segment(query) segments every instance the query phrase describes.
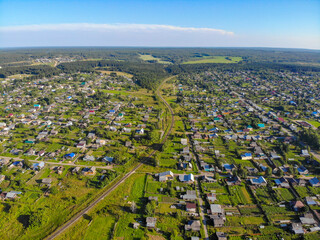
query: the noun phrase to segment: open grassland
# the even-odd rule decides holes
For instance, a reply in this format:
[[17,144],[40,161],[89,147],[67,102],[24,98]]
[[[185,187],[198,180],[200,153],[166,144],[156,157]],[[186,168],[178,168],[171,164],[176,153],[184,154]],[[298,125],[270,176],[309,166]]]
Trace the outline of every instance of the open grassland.
[[24,79],[22,78],[33,76],[30,74],[18,74],[14,75],[8,76],[9,79]]
[[[57,239],[101,239],[101,232],[103,232],[103,239],[111,239],[112,236],[124,239],[139,239],[144,236],[144,231],[140,229],[135,230],[131,227],[131,223],[136,221],[135,219],[139,218],[141,211],[143,211],[145,203],[143,201],[146,174],[134,174],[129,178],[113,192],[91,212],[80,220],[74,226],[70,228],[64,233],[60,235]],[[133,200],[137,205],[137,213],[130,213],[130,204]]]
[[170,62],[161,60],[160,58],[156,58],[153,56],[149,54],[140,54],[140,58],[144,61],[156,61],[157,63],[166,64],[171,64]]
[[[14,201],[1,203],[0,208],[0,224],[1,228],[0,235],[0,239],[42,239],[50,232],[65,221],[68,217],[76,212],[92,198],[98,191],[95,189],[87,186],[86,182],[74,176],[70,176],[62,178],[62,175],[58,175],[54,173],[47,168],[45,170],[29,183],[25,186],[24,193],[19,198]],[[46,195],[42,192],[45,191],[44,185],[42,191],[36,186],[43,177],[48,177],[49,174],[53,181],[52,186],[59,190],[54,194]]]
[[182,63],[185,64],[193,64],[210,63],[237,63],[242,60],[242,57],[235,57],[219,56],[215,56],[213,57],[209,57],[193,58],[192,60]]
[[115,73],[119,76],[124,76],[130,78],[134,77],[133,76],[133,75],[128,73],[117,71],[112,71],[100,70],[96,70],[104,74],[110,75],[111,73]]

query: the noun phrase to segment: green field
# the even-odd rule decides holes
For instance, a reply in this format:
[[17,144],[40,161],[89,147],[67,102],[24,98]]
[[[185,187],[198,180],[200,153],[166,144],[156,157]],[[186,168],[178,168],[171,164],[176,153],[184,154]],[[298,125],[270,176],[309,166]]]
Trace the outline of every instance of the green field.
[[170,62],[161,60],[160,58],[156,58],[153,56],[149,54],[140,54],[140,58],[145,61],[157,61],[157,63],[166,64],[171,64]]
[[198,58],[195,60],[188,61],[183,63],[184,64],[193,64],[210,63],[236,63],[242,60],[242,57],[235,57],[219,56],[216,56],[212,57],[209,58],[207,57]]
[[307,122],[311,124],[312,125],[317,128],[320,127],[320,122],[316,121],[308,120]]

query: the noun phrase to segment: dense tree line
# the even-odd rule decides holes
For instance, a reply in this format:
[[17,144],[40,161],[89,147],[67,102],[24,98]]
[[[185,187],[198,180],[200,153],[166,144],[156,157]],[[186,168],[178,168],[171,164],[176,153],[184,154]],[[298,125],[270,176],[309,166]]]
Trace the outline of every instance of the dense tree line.
[[11,75],[22,74],[30,74],[37,75],[37,78],[45,77],[49,77],[57,74],[62,72],[58,69],[54,67],[52,67],[48,65],[35,65],[33,66],[23,66],[5,67],[0,69],[0,78],[4,78]]
[[217,70],[226,71],[233,71],[235,72],[241,70],[249,70],[254,71],[252,70],[258,71],[263,70],[270,69],[278,71],[286,71],[284,70],[295,72],[320,72],[320,66],[312,66],[302,65],[290,64],[268,63],[230,63],[226,64],[222,63],[203,63],[201,64],[192,64],[170,65],[165,68],[167,72],[172,74],[189,73],[201,73],[205,71]]
[[310,129],[308,129],[301,132],[300,135],[301,140],[305,142],[309,145],[316,150],[320,150],[320,135],[317,131]]
[[198,58],[209,56],[235,56],[242,57],[244,62],[250,63],[255,62],[285,63],[296,62],[303,62],[320,63],[320,56],[319,51],[312,50],[261,48],[141,48],[97,47],[56,47],[54,48],[30,48],[8,49],[0,49],[0,64],[3,65],[7,63],[17,62],[30,61],[40,58],[67,57],[76,57],[82,59],[105,59],[131,61],[143,61],[139,58],[139,54],[149,54],[162,60],[178,64],[188,60]]

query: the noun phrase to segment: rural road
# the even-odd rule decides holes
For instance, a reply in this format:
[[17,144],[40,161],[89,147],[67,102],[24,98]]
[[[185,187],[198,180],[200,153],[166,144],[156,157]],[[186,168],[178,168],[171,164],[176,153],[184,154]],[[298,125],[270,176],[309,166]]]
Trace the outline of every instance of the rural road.
[[[122,183],[132,175],[137,170],[143,165],[143,161],[134,168],[124,176],[115,184],[104,192],[92,202],[84,209],[79,212],[63,225],[46,238],[47,240],[51,240],[54,239],[75,223],[85,214],[92,209],[100,202],[106,197]],[[156,92],[158,96],[163,102],[169,110],[171,115],[172,120],[168,131],[161,142],[161,144],[165,143],[172,130],[174,123],[174,114],[172,109],[168,103],[166,101],[161,95],[159,90],[160,90],[163,84],[167,81],[171,79],[176,76],[173,76],[166,79],[161,83]],[[153,150],[148,156],[148,158],[152,157],[155,154],[157,150]],[[108,187],[107,185],[106,188]]]
[[205,240],[209,239],[209,237],[207,229],[207,220],[205,215],[206,211],[205,203],[203,201],[201,197],[201,189],[200,184],[198,179],[197,178],[196,193],[197,191],[198,201],[200,206],[199,214],[201,217],[203,221],[202,222],[204,229]]

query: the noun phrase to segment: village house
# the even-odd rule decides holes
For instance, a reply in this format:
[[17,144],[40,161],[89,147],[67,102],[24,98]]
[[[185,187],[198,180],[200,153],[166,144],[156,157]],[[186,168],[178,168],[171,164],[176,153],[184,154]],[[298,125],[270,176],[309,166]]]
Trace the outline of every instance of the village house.
[[182,182],[189,183],[193,183],[194,181],[194,176],[191,172],[191,174],[183,174],[179,175],[179,181]]
[[45,178],[41,180],[42,183],[46,185],[50,186],[52,182],[52,179],[50,178]]
[[259,186],[266,186],[267,184],[267,182],[263,176],[261,176],[257,178],[253,178],[249,179],[249,181],[252,185]]
[[315,177],[311,179],[310,178],[309,182],[312,187],[319,187],[320,186],[320,182],[318,178]]
[[190,162],[181,162],[177,163],[177,165],[178,169],[185,170],[191,170],[192,168],[192,166]]
[[77,148],[84,149],[86,146],[86,141],[82,140],[84,141],[80,141],[76,146]]
[[55,169],[56,173],[60,175],[62,174],[64,167],[62,166],[57,166]]
[[301,156],[304,157],[309,157],[310,155],[307,149],[305,149],[301,151]]
[[216,194],[214,193],[210,193],[206,194],[206,197],[209,203],[213,202],[217,200]]
[[245,153],[241,155],[241,160],[248,160],[252,159],[252,154],[250,153]]
[[197,198],[196,191],[194,190],[187,190],[186,194],[182,195],[182,198],[185,200],[196,200]]
[[40,163],[35,163],[32,165],[32,169],[35,170],[39,171],[40,170],[43,168],[44,168],[45,164],[44,162],[38,162]]
[[158,174],[158,178],[160,182],[164,182],[168,180],[173,180],[174,178],[174,176],[172,172],[170,171],[165,171],[167,172],[163,172]]
[[18,195],[22,194],[22,192],[16,191],[11,191],[7,193],[5,197],[5,199],[12,199],[10,200],[17,198],[18,196]]
[[216,232],[216,234],[217,240],[227,240],[227,234],[223,232]]
[[80,167],[76,167],[72,169],[72,174],[75,174],[79,172],[80,171]]
[[302,224],[305,225],[313,225],[317,223],[314,218],[312,213],[306,213],[301,217],[299,218]]
[[201,227],[201,224],[199,220],[190,220],[185,226],[185,230],[187,231],[191,230],[192,231],[200,231]]
[[186,205],[186,211],[189,212],[195,213],[196,211],[197,206],[196,203],[187,202]]
[[90,155],[85,155],[83,159],[85,161],[95,161],[95,157]]
[[291,231],[295,234],[304,234],[304,230],[301,223],[292,223],[290,229],[291,227]]
[[231,186],[232,185],[239,185],[241,184],[241,180],[240,177],[232,175],[230,177],[229,175],[226,179],[225,177],[225,180],[227,184],[227,185]]
[[290,186],[288,180],[282,177],[282,178],[276,179],[273,181],[277,184],[275,185],[286,188],[290,188]]
[[108,164],[112,164],[114,162],[114,158],[112,157],[106,156],[104,157],[103,157],[101,161],[104,162]]
[[82,171],[82,175],[95,175],[96,173],[96,169],[94,166],[89,168],[84,168]]
[[182,138],[181,140],[181,144],[184,145],[188,145],[188,140],[186,138]]
[[5,180],[5,175],[0,175],[0,183]]
[[157,218],[151,217],[147,217],[146,220],[146,227],[149,228],[155,228],[156,226]]
[[218,204],[210,204],[210,214],[209,216],[210,218],[213,222],[213,226],[216,227],[223,227],[226,220],[224,209]]
[[317,205],[317,203],[314,199],[314,198],[308,196],[304,198],[306,199],[305,200],[308,206],[309,204],[309,206],[312,205],[310,206],[314,205]]
[[291,208],[295,211],[297,212],[302,211],[303,207],[304,209],[304,204],[300,201],[291,201],[290,204]]
[[9,158],[3,158],[1,159],[0,160],[0,166],[3,166],[8,164],[9,162]]

